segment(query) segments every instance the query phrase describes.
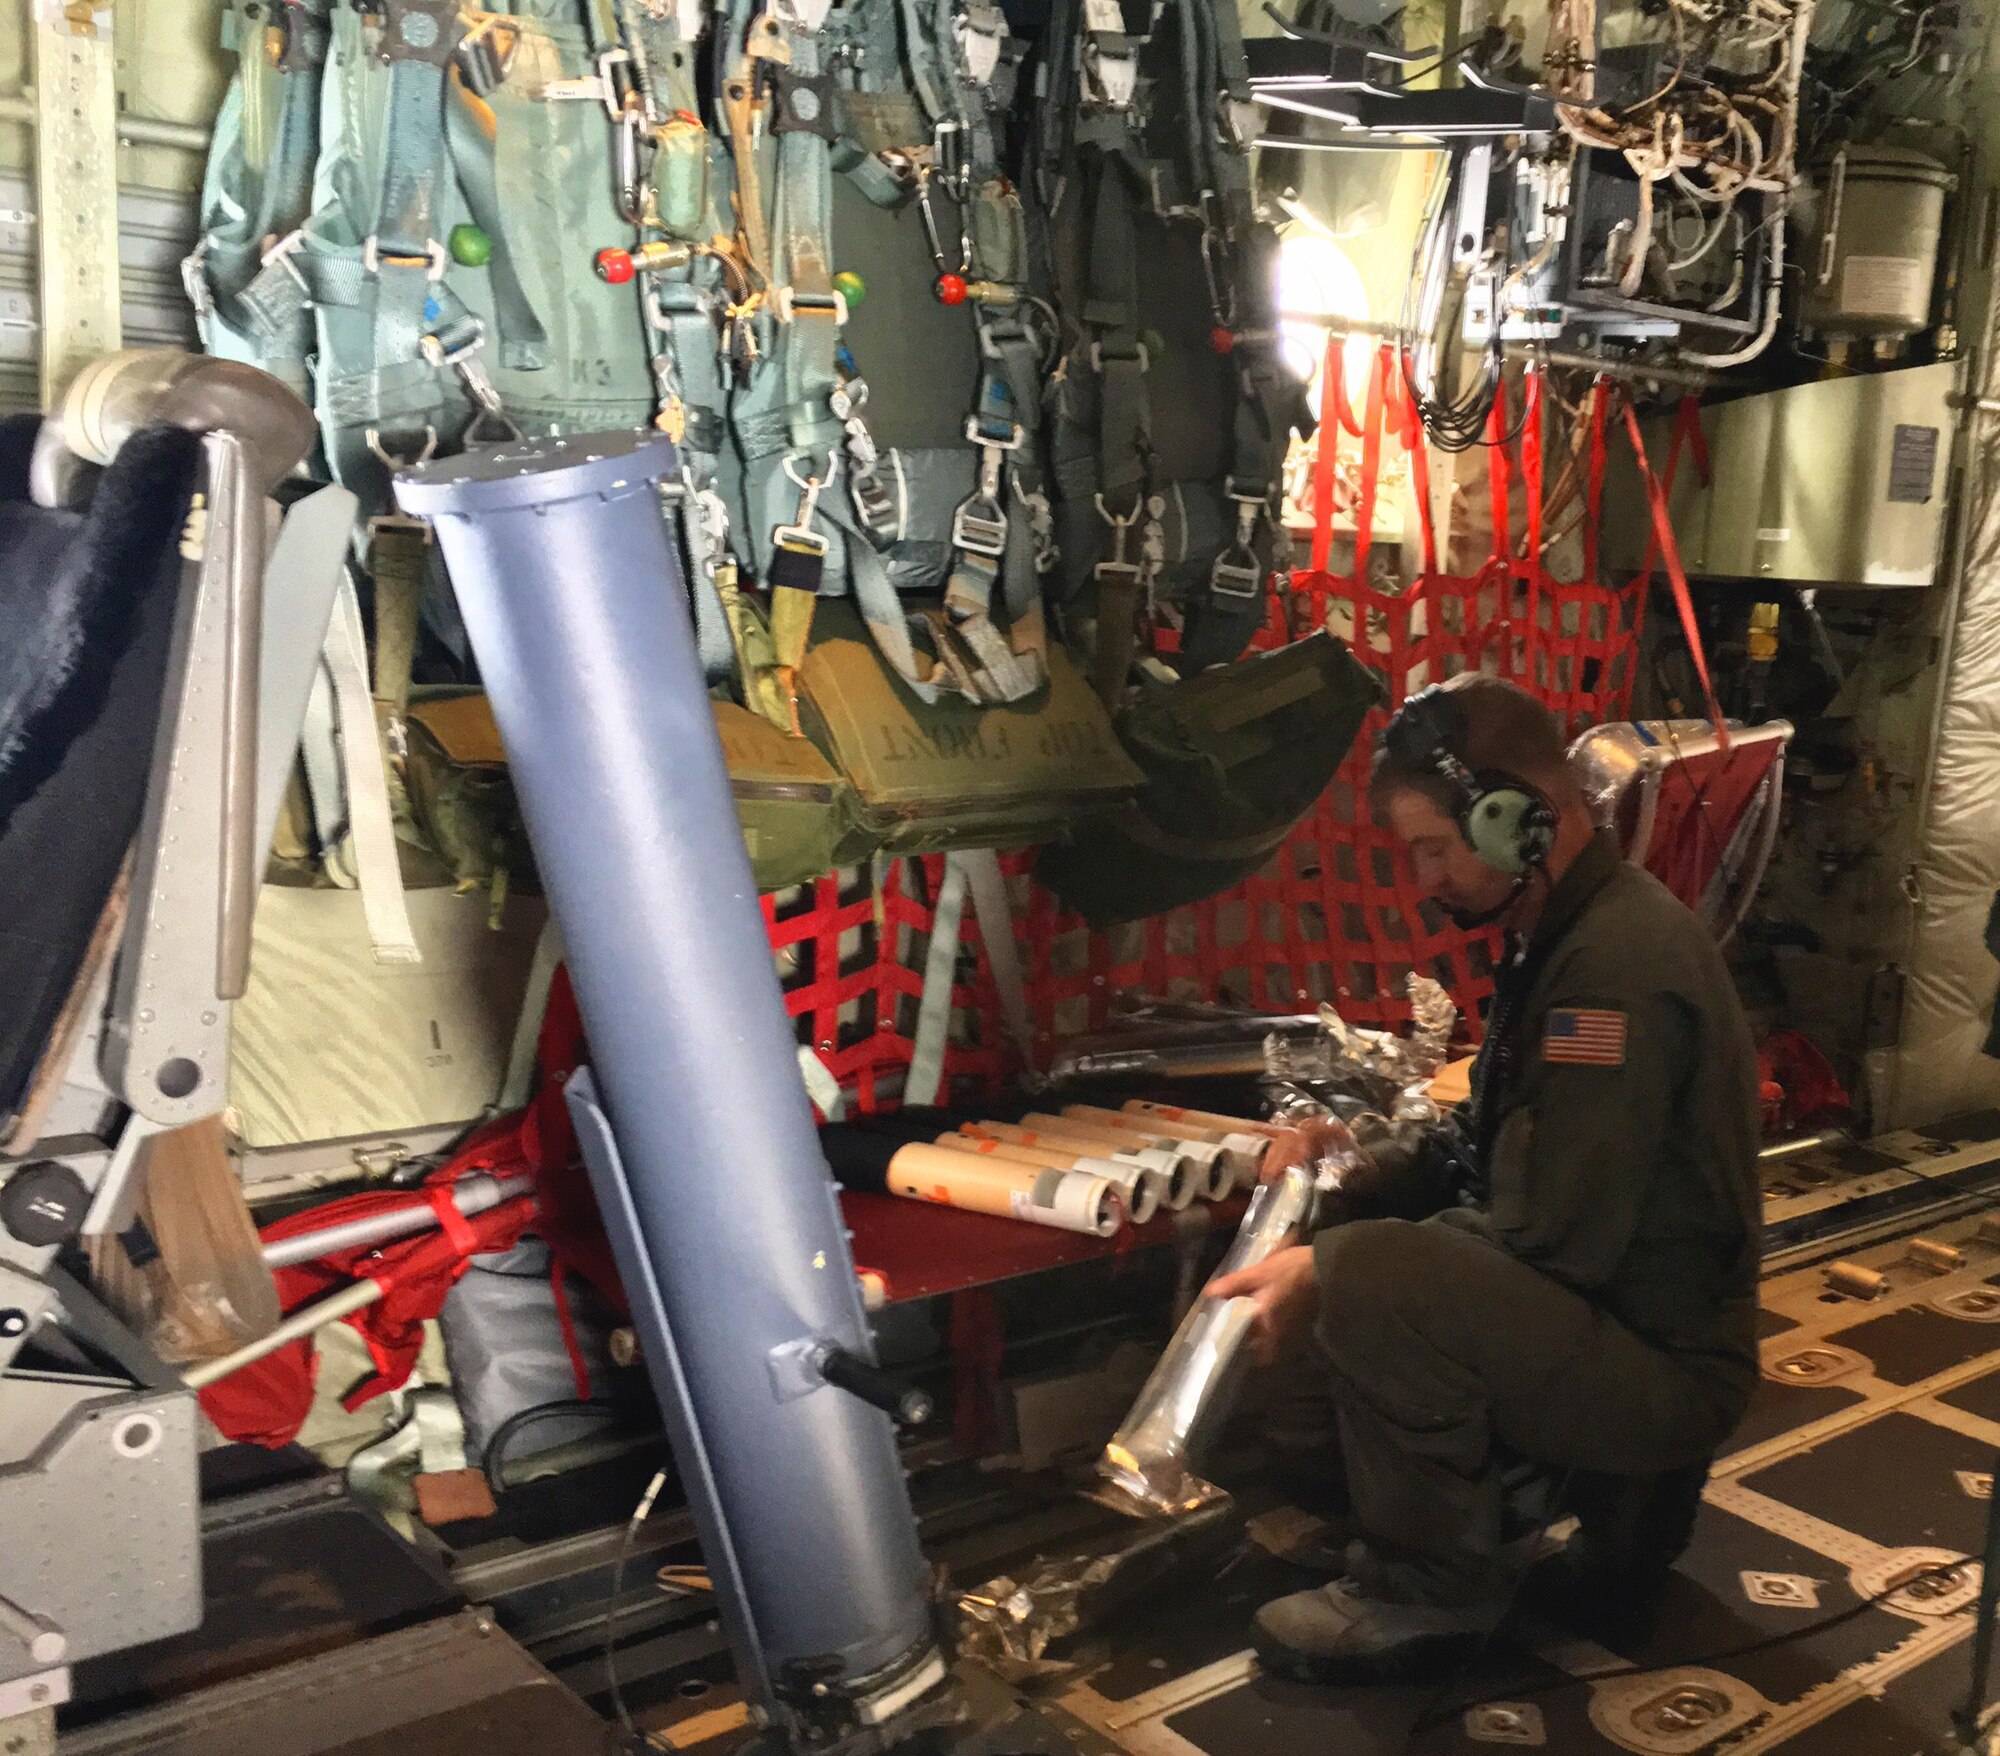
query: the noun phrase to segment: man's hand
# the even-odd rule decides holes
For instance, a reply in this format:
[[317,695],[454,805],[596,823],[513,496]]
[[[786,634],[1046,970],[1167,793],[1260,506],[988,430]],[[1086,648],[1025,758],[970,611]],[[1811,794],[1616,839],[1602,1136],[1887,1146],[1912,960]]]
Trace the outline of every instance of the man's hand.
[[1364,1156],[1346,1125],[1333,1117],[1320,1117],[1284,1127],[1265,1154],[1259,1170],[1259,1181],[1268,1183],[1278,1180],[1286,1170],[1294,1166],[1310,1167],[1320,1159],[1329,1156],[1338,1158]]
[[1272,1363],[1283,1340],[1302,1325],[1310,1322],[1317,1309],[1316,1263],[1310,1246],[1299,1245],[1285,1248],[1248,1269],[1216,1278],[1203,1290],[1206,1298],[1247,1297],[1256,1307],[1251,1339],[1252,1350],[1263,1365]]

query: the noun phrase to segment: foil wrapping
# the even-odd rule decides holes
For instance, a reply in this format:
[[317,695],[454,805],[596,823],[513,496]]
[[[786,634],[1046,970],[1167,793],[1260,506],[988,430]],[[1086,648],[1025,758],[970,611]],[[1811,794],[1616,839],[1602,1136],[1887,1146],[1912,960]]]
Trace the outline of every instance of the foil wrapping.
[[[1189,1310],[1125,1420],[1100,1457],[1097,1472],[1114,1493],[1148,1514],[1185,1514],[1221,1497],[1221,1491],[1199,1474],[1204,1449],[1226,1413],[1232,1373],[1254,1318],[1254,1303],[1245,1297],[1221,1300],[1202,1297]],[[1317,1165],[1292,1168],[1256,1190],[1236,1236],[1216,1272],[1217,1277],[1251,1267],[1292,1241],[1309,1223],[1324,1171]]]

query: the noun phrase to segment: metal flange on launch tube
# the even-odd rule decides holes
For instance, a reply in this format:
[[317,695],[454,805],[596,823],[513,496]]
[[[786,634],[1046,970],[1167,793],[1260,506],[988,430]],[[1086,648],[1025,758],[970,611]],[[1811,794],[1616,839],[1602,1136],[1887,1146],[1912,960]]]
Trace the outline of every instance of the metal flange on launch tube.
[[754,1704],[801,1742],[879,1723],[942,1678],[925,1565],[889,1419],[812,1368],[834,1349],[869,1360],[873,1350],[835,1192],[818,1143],[704,684],[681,568],[662,513],[660,484],[679,476],[673,443],[647,430],[515,443],[425,465],[396,479],[403,510],[432,519],[504,744],[539,871],[561,931],[594,1064],[571,1081],[570,1102],[724,1619]]

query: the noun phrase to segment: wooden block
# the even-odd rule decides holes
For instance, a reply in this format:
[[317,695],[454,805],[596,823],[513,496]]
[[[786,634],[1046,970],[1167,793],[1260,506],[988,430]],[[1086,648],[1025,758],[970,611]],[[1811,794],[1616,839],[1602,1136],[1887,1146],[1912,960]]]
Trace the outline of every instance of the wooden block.
[[420,1474],[414,1478],[418,1514],[425,1524],[434,1528],[466,1520],[493,1517],[497,1512],[497,1504],[482,1469],[467,1469]]

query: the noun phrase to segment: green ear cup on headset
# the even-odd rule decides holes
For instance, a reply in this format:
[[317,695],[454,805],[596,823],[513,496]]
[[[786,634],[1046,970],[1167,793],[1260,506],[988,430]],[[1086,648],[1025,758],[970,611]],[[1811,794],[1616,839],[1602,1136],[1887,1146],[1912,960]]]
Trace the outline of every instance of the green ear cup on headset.
[[1553,825],[1548,807],[1537,794],[1503,781],[1490,785],[1487,777],[1481,777],[1481,784],[1460,816],[1460,828],[1469,846],[1483,862],[1505,875],[1519,877],[1546,857],[1553,838]]

